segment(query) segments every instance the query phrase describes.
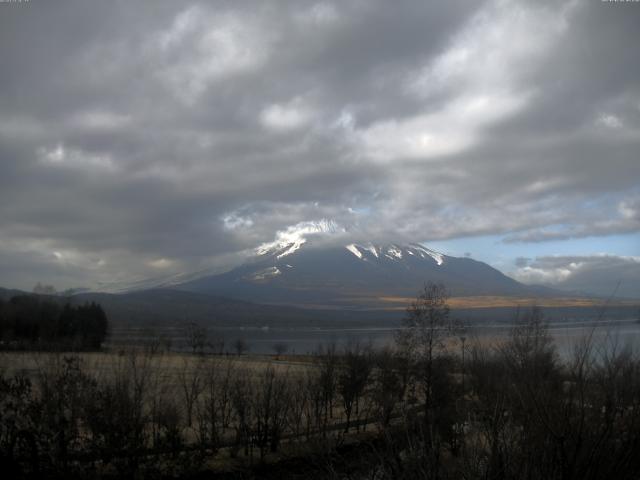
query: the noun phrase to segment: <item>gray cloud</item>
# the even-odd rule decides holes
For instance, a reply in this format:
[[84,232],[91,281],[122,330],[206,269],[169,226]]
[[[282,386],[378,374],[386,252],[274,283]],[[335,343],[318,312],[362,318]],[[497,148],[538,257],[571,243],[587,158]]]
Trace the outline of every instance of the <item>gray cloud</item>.
[[195,270],[221,264],[300,222],[330,218],[355,238],[426,241],[482,234],[504,234],[508,241],[520,242],[640,231],[640,161],[640,85],[635,50],[640,9],[597,2],[538,3],[512,2],[405,2],[402,7],[381,1],[255,3],[239,5],[235,2],[49,2],[34,0],[26,4],[0,4],[0,166],[0,285],[28,286],[42,280],[63,287]]

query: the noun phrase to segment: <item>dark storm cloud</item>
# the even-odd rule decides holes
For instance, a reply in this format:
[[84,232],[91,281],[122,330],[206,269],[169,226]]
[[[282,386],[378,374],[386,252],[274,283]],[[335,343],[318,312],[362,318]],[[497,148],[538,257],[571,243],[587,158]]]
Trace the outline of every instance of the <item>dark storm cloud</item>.
[[0,284],[26,286],[37,281],[69,285],[152,276],[216,265],[304,222],[331,219],[355,239],[426,241],[481,234],[503,234],[512,242],[639,231],[640,93],[635,48],[640,7],[592,2],[539,3],[511,2],[405,2],[400,6],[385,1],[244,3],[232,2],[49,2],[33,0],[22,4],[0,4]]

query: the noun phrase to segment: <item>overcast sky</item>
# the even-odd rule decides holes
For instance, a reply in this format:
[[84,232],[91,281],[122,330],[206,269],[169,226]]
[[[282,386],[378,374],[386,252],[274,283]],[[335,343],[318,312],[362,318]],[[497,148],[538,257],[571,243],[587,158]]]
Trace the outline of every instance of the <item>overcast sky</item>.
[[640,293],[640,3],[609,3],[598,0],[517,2],[360,0],[328,2],[288,1],[34,1],[0,4],[0,286],[31,289],[38,280],[62,288],[140,279],[231,264],[249,250],[304,222],[331,220],[356,241],[422,242],[452,254],[471,254],[524,281],[607,291],[620,279],[624,294]]

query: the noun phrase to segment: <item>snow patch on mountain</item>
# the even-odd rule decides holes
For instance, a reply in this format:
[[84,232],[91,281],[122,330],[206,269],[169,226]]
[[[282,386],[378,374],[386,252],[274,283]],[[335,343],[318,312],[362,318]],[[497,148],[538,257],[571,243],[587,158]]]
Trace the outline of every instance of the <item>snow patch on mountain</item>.
[[265,280],[280,275],[281,271],[276,267],[269,267],[254,273],[250,276],[250,280],[258,281]]
[[302,238],[302,239],[294,241],[294,242],[286,246],[285,247],[282,252],[275,256],[279,259],[283,257],[291,254],[298,250],[305,242],[306,244],[306,239]]
[[361,253],[358,248],[355,244],[351,244],[344,247],[348,250],[361,260],[363,257],[362,253]]
[[402,250],[395,246],[396,245],[392,245],[388,247],[387,248],[387,256],[390,258],[395,258],[393,257],[400,259],[402,258]]
[[345,232],[345,228],[340,227],[335,221],[324,219],[316,221],[301,222],[284,230],[277,231],[275,240],[271,242],[267,242],[257,247],[256,252],[259,255],[271,255],[275,254],[277,259],[287,256],[299,250],[301,246],[307,242],[307,236],[319,234],[333,234]]
[[438,265],[442,265],[444,261],[444,256],[440,253],[422,246],[414,244],[409,248],[416,250],[422,258],[426,258],[425,255],[426,255],[434,259]]
[[376,247],[370,244],[369,246],[365,247],[364,248],[370,252],[377,258],[379,257],[378,251],[377,251]]
[[380,259],[380,255],[391,260],[402,260],[404,256],[408,256],[419,257],[424,259],[429,258],[433,259],[437,265],[442,265],[445,260],[445,255],[417,244],[413,244],[406,246],[400,246],[393,244],[385,246],[375,246],[371,244],[365,245],[351,244],[344,247],[348,250],[355,256],[362,260],[367,260],[366,253],[369,253]]

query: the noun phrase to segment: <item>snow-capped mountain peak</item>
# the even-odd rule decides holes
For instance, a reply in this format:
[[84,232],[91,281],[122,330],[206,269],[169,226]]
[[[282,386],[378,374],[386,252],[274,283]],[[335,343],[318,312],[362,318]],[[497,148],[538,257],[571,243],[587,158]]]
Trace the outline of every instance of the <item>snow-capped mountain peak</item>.
[[350,252],[359,259],[365,261],[369,260],[370,256],[376,259],[382,257],[391,260],[402,260],[410,257],[426,259],[431,258],[438,266],[444,263],[445,256],[439,252],[430,249],[418,244],[413,244],[402,246],[391,244],[384,246],[376,246],[372,244],[351,244],[344,247]]
[[[260,255],[223,274],[205,277],[183,284],[180,289],[208,293],[257,302],[318,306],[332,303],[337,306],[366,304],[387,305],[385,298],[398,297],[413,297],[418,289],[427,282],[442,283],[455,295],[518,295],[526,293],[526,288],[488,265],[471,259],[448,256],[417,243],[396,243],[376,244],[365,241],[349,243],[340,232],[340,228],[332,222],[306,222],[280,232],[274,241],[261,245],[258,251]],[[326,238],[327,232],[336,234]]]
[[324,219],[317,221],[313,221],[301,222],[295,225],[287,227],[287,229],[278,231],[274,241],[261,244],[256,250],[256,254],[261,256],[266,255],[275,255],[278,260],[299,250],[301,246],[307,242],[307,237],[320,234],[331,235],[345,232],[345,228],[340,227],[335,221]]
[[[263,243],[255,249],[256,256],[274,258],[276,262],[299,251],[303,245],[307,244],[311,237],[335,237],[347,231],[334,221],[327,219],[319,219],[321,220],[300,222],[285,229],[277,231],[273,241]],[[376,245],[371,242],[361,244],[353,243],[343,246],[357,258],[364,261],[397,260],[406,260],[410,258],[432,259],[438,265],[442,265],[445,260],[445,255],[418,244],[401,245],[397,244]]]

